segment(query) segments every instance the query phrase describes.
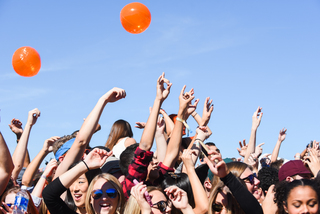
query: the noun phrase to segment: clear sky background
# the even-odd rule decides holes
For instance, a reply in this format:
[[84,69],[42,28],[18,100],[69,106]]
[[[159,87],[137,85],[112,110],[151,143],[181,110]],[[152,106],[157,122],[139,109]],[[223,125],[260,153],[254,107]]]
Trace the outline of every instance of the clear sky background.
[[[62,136],[71,133],[81,127],[83,120],[90,112],[101,95],[116,86],[126,90],[128,96],[119,102],[106,105],[100,121],[102,130],[92,137],[91,146],[104,144],[114,121],[121,119],[127,120],[133,128],[135,140],[139,143],[142,131],[133,127],[135,122],[147,120],[149,112],[148,108],[152,105],[156,94],[156,80],[163,71],[173,84],[172,91],[162,107],[169,113],[176,113],[178,109],[178,95],[183,85],[187,84],[187,90],[194,88],[196,98],[201,99],[197,111],[201,114],[204,100],[208,96],[212,97],[215,108],[209,125],[213,132],[209,140],[215,142],[221,150],[224,157],[239,157],[237,149],[239,140],[245,139],[249,140],[253,112],[261,105],[264,114],[257,135],[257,144],[264,142],[264,153],[271,153],[276,142],[280,128],[288,128],[287,137],[280,149],[280,156],[289,159],[293,159],[294,153],[302,151],[307,143],[314,139],[320,140],[319,124],[320,32],[320,2],[316,0],[303,1],[299,0],[267,1],[248,0],[244,1],[204,1],[139,1],[148,7],[152,16],[151,24],[145,32],[135,35],[125,31],[120,22],[120,10],[131,1],[66,1],[62,0],[50,1],[37,0],[23,1],[8,1],[0,0],[0,7],[0,110],[0,128],[12,154],[16,145],[15,136],[8,127],[12,118],[19,118],[25,125],[29,111],[37,107],[41,112],[41,116],[32,130],[28,147],[31,158],[35,157],[42,147],[44,140],[53,136]],[[41,70],[36,76],[29,78],[21,77],[13,70],[11,61],[14,51],[23,46],[31,46],[39,52],[42,62]],[[197,125],[190,117],[188,121],[194,134]],[[46,160],[53,156],[49,155]]]

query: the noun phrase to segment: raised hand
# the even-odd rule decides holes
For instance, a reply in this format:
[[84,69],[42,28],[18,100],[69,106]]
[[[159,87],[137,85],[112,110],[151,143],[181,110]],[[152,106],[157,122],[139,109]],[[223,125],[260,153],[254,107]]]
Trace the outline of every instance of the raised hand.
[[165,122],[163,118],[163,116],[162,118],[159,114],[157,122],[156,134],[162,134],[160,135],[164,134]]
[[54,171],[57,167],[58,165],[56,159],[54,159],[54,158],[50,160],[46,167],[46,168],[43,173],[44,176],[48,177],[52,175]]
[[193,151],[189,149],[186,149],[183,151],[183,155],[182,153],[181,158],[184,164],[187,169],[192,168],[194,168],[194,164],[192,160],[192,154],[195,154],[196,155],[195,151]]
[[252,128],[256,130],[259,126],[261,121],[262,115],[263,117],[262,109],[263,108],[259,107],[258,108],[254,113],[252,117]]
[[204,159],[213,174],[221,178],[225,177],[230,171],[229,170],[226,164],[223,160],[221,154],[216,152],[217,151],[210,150],[208,153],[208,158],[206,158]]
[[34,125],[36,122],[38,118],[39,116],[40,118],[40,111],[36,108],[34,109],[30,111],[29,110],[27,123],[31,125]]
[[245,138],[243,141],[243,146],[241,141],[239,141],[240,150],[238,147],[237,149],[239,153],[240,156],[245,157],[246,152],[248,147],[248,145],[246,145]]
[[53,151],[53,144],[59,139],[61,138],[59,136],[55,136],[53,137],[52,137],[46,140],[45,141],[43,145],[43,150],[48,153]]
[[254,155],[255,153],[256,158],[259,158],[263,151],[263,150],[262,146],[266,143],[262,143],[260,144],[256,147],[255,151]]
[[125,90],[120,88],[115,87],[113,88],[106,93],[103,97],[107,102],[115,102],[126,97],[126,93]]
[[[309,168],[314,175],[315,177],[320,169],[320,161],[318,156],[318,152],[316,148],[308,148],[307,151],[308,151],[310,155],[309,156],[305,156],[303,161]],[[313,145],[317,144],[316,143],[314,140]]]
[[135,127],[140,129],[144,129],[146,124],[145,122],[136,122],[136,126]]
[[[165,78],[165,73],[163,72],[161,76],[158,78],[157,83],[157,99],[158,99],[162,102],[166,99],[170,92],[170,89],[172,85],[169,80]],[[166,89],[164,85],[165,84],[167,85]]]
[[2,206],[0,206],[0,210],[2,213],[3,214],[12,214],[13,213],[13,209],[6,204],[5,202],[1,202],[2,204]]
[[112,151],[108,152],[106,150],[95,148],[97,149],[92,150],[85,158],[84,161],[90,169],[95,169],[101,167],[105,162],[108,157],[112,155]]
[[18,119],[13,118],[11,121],[11,125],[10,123],[9,126],[12,132],[16,134],[17,136],[21,136],[22,132],[23,134],[22,122]]
[[204,103],[204,105],[202,117],[202,126],[206,126],[208,123],[210,119],[212,111],[213,111],[214,107],[214,105],[212,103],[212,98],[210,101],[210,97],[207,97]]
[[188,208],[192,210],[192,209],[188,202],[188,198],[187,193],[183,190],[176,186],[170,186],[164,190],[166,194],[171,201],[175,208],[182,210],[184,210]]
[[286,137],[286,133],[287,129],[283,128],[284,129],[280,130],[278,138],[278,141],[283,142],[284,141]]
[[146,200],[146,199],[144,195],[147,190],[147,186],[141,182],[132,187],[131,192],[131,196],[135,198],[141,210],[141,214],[150,213],[151,213],[151,207]]
[[198,138],[203,141],[210,137],[210,133],[208,132],[207,127],[201,126],[203,127],[198,127],[196,130],[197,135],[198,133],[197,138]]
[[252,166],[254,170],[254,171],[258,171],[259,160],[256,154],[254,153],[252,154],[251,154],[248,160],[248,165]]

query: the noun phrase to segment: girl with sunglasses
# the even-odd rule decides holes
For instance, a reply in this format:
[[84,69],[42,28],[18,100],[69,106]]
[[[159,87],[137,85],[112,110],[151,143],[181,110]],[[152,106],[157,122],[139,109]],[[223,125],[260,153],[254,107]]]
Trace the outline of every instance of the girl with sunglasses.
[[[224,162],[220,154],[215,151],[211,150],[208,153],[209,156],[205,160],[211,171],[215,176],[219,177],[222,182],[229,188],[232,193],[233,197],[235,198],[243,212],[247,214],[255,214],[264,213],[259,203],[253,195],[252,192],[253,189],[248,188],[240,182],[249,183],[250,181],[250,185],[255,185],[255,178],[252,172],[249,167],[245,164],[246,167],[240,175],[234,173],[229,169],[229,165]],[[222,213],[221,211],[215,213]],[[235,213],[234,211],[230,213]]]
[[[131,190],[131,195],[126,205],[124,213],[127,214],[160,214],[162,213],[171,214],[172,206],[173,206],[179,210],[184,214],[194,214],[193,210],[188,201],[187,193],[181,189],[176,186],[172,186],[164,190],[165,194],[160,187],[148,186],[148,187],[141,182],[134,186]],[[145,197],[146,190],[148,192],[151,198],[151,202],[152,206],[148,203]]]
[[117,178],[110,174],[106,173],[103,173],[96,176],[92,181],[88,189],[89,194],[87,194],[86,201],[86,209],[89,214],[122,214],[123,212],[125,200],[123,192],[122,187]]
[[[94,149],[86,156],[84,160],[80,162],[72,168],[57,178],[49,184],[47,186],[43,191],[43,198],[46,204],[48,209],[52,214],[77,213],[86,214],[85,203],[86,196],[88,192],[88,187],[91,181],[95,176],[101,172],[99,168],[103,165],[106,160],[113,153],[100,149]],[[60,197],[64,192],[69,189],[72,197],[71,199],[75,205],[75,209],[68,206]]]

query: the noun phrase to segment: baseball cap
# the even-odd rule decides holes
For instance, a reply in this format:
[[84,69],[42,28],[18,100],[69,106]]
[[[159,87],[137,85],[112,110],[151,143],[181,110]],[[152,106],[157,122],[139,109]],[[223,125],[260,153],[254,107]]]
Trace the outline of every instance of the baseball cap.
[[311,174],[311,172],[306,168],[301,160],[291,160],[284,164],[279,170],[278,175],[279,181],[283,181],[284,180],[289,176],[289,177],[300,174]]

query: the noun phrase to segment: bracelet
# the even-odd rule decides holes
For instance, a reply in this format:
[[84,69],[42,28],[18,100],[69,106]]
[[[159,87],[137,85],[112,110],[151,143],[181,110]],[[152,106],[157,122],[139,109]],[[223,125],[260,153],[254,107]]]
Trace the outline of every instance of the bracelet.
[[41,178],[44,178],[46,181],[47,177],[45,175],[41,175]]
[[198,113],[197,112],[193,115],[191,116],[195,117]]
[[90,170],[88,166],[84,160],[81,161],[85,164],[85,165],[88,170],[89,172]]
[[181,119],[177,117],[176,116],[176,120],[183,123],[187,130],[187,136],[189,136],[190,127],[189,126],[186,122],[186,121]]

